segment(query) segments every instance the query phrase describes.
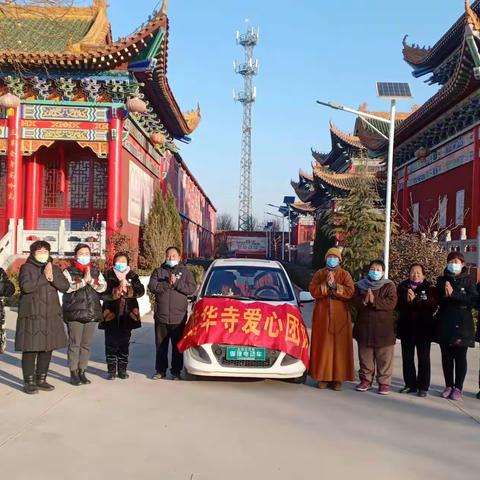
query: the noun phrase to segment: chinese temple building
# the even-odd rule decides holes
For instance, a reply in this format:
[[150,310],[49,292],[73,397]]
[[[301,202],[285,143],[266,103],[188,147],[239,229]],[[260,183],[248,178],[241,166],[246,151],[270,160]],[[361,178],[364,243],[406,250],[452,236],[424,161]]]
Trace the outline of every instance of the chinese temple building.
[[0,3],[0,239],[0,259],[3,265],[9,257],[26,253],[32,241],[43,238],[51,242],[54,254],[69,254],[77,241],[89,240],[97,254],[103,254],[106,237],[117,231],[128,234],[134,247],[138,246],[142,225],[149,211],[154,188],[171,189],[175,195],[184,233],[184,255],[191,257],[212,255],[216,210],[182,158],[176,142],[188,143],[201,118],[199,108],[188,112],[182,112],[168,83],[167,74],[169,24],[166,1],[133,34],[113,41],[105,0],[94,0],[90,7],[39,6],[34,4]]
[[475,239],[480,221],[480,159],[479,155],[480,99],[480,0],[472,3],[465,1],[465,12],[433,47],[428,48],[409,45],[404,38],[403,54],[406,61],[412,68],[414,77],[427,76],[427,82],[438,87],[437,92],[408,118],[398,129],[395,140],[395,156],[397,187],[397,202],[403,228],[415,231],[433,223],[440,230],[452,230],[452,237],[459,238],[462,234]]

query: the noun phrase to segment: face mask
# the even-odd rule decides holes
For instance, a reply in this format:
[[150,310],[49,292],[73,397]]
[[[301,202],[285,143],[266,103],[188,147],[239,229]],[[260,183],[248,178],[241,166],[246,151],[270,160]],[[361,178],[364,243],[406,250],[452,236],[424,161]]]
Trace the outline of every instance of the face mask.
[[460,273],[462,269],[462,265],[457,263],[448,263],[447,268],[448,271],[454,274],[456,274]]
[[34,257],[37,262],[42,263],[44,264],[48,262],[49,258],[49,254],[36,254],[35,257]]
[[125,272],[127,270],[128,266],[126,263],[118,263],[118,262],[114,264],[114,269],[120,272],[121,273]]
[[89,256],[80,256],[76,258],[78,262],[79,263],[84,266],[90,264],[91,257]]
[[328,268],[335,268],[339,266],[340,262],[338,258],[334,256],[328,256],[326,260],[326,264]]
[[179,263],[179,261],[177,260],[168,260],[165,262],[167,266],[172,268],[178,265]]
[[375,270],[370,270],[368,274],[369,278],[374,281],[379,281],[383,276],[383,272]]

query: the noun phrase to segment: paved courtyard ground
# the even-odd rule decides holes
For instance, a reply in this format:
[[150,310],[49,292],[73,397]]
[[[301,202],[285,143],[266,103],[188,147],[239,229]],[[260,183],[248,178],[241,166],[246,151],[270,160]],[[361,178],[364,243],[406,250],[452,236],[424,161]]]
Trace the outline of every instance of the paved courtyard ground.
[[[337,479],[477,479],[480,474],[480,401],[474,398],[478,388],[479,349],[469,351],[470,366],[464,402],[455,403],[438,398],[442,385],[439,348],[433,348],[433,390],[427,399],[395,393],[386,398],[371,392],[363,394],[354,391],[353,384],[346,385],[343,392],[319,391],[310,380],[306,385],[295,385],[277,381],[150,381],[154,356],[152,319],[147,317],[141,330],[135,332],[131,352],[131,379],[111,382],[104,380],[103,333],[99,331],[96,337],[90,373],[93,385],[77,387],[69,385],[65,351],[54,352],[51,379],[57,390],[30,397],[21,392],[20,356],[12,352],[16,314],[9,312],[8,317],[9,351],[0,358],[0,478],[13,480],[100,479],[171,480],[320,479],[332,476]],[[395,388],[401,386],[401,364],[399,344],[396,350]]]

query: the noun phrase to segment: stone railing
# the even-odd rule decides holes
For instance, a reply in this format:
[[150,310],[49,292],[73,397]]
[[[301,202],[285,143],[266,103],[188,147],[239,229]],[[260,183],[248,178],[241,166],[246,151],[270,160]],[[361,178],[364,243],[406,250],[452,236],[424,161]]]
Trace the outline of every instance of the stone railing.
[[106,221],[101,222],[101,227],[99,231],[71,231],[65,229],[65,221],[61,219],[58,230],[25,230],[23,224],[23,219],[19,219],[17,229],[17,254],[24,254],[29,253],[30,245],[37,240],[43,240],[49,242],[51,246],[51,253],[60,256],[68,256],[72,255],[76,245],[79,243],[85,243],[90,246],[93,255],[101,258],[105,258],[106,246]]
[[466,239],[466,230],[462,227],[460,234],[460,240],[451,240],[451,234],[448,230],[444,241],[440,241],[439,244],[448,252],[455,251],[460,252],[464,255],[466,264],[477,266],[480,266],[480,226],[477,232],[477,238],[473,239]]

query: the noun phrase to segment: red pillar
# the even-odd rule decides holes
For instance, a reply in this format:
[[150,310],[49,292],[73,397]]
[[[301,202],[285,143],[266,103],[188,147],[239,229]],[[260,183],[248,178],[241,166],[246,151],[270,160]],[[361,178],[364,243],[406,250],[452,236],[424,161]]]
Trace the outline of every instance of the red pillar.
[[413,218],[411,218],[409,211],[409,199],[408,176],[408,166],[405,166],[404,169],[403,181],[402,202],[402,220],[401,224],[403,229],[410,228],[413,223]]
[[110,134],[109,145],[108,168],[108,184],[107,188],[108,192],[107,203],[107,235],[109,236],[115,231],[119,230],[121,219],[121,201],[122,197],[121,192],[122,144],[123,118],[122,111],[112,106],[110,114]]
[[25,204],[24,215],[24,228],[27,230],[33,230],[37,229],[39,213],[40,185],[40,168],[37,151],[30,158],[26,166]]
[[467,232],[467,238],[477,238],[477,231],[480,221],[479,216],[480,208],[479,204],[480,200],[480,167],[479,136],[479,127],[474,128],[474,155],[472,169],[472,189],[470,211],[471,220],[470,225],[470,232]]
[[16,224],[21,215],[21,194],[22,172],[21,138],[20,125],[20,107],[8,110],[8,143],[7,166],[6,170],[7,176],[6,214],[7,226],[10,219],[14,220]]

